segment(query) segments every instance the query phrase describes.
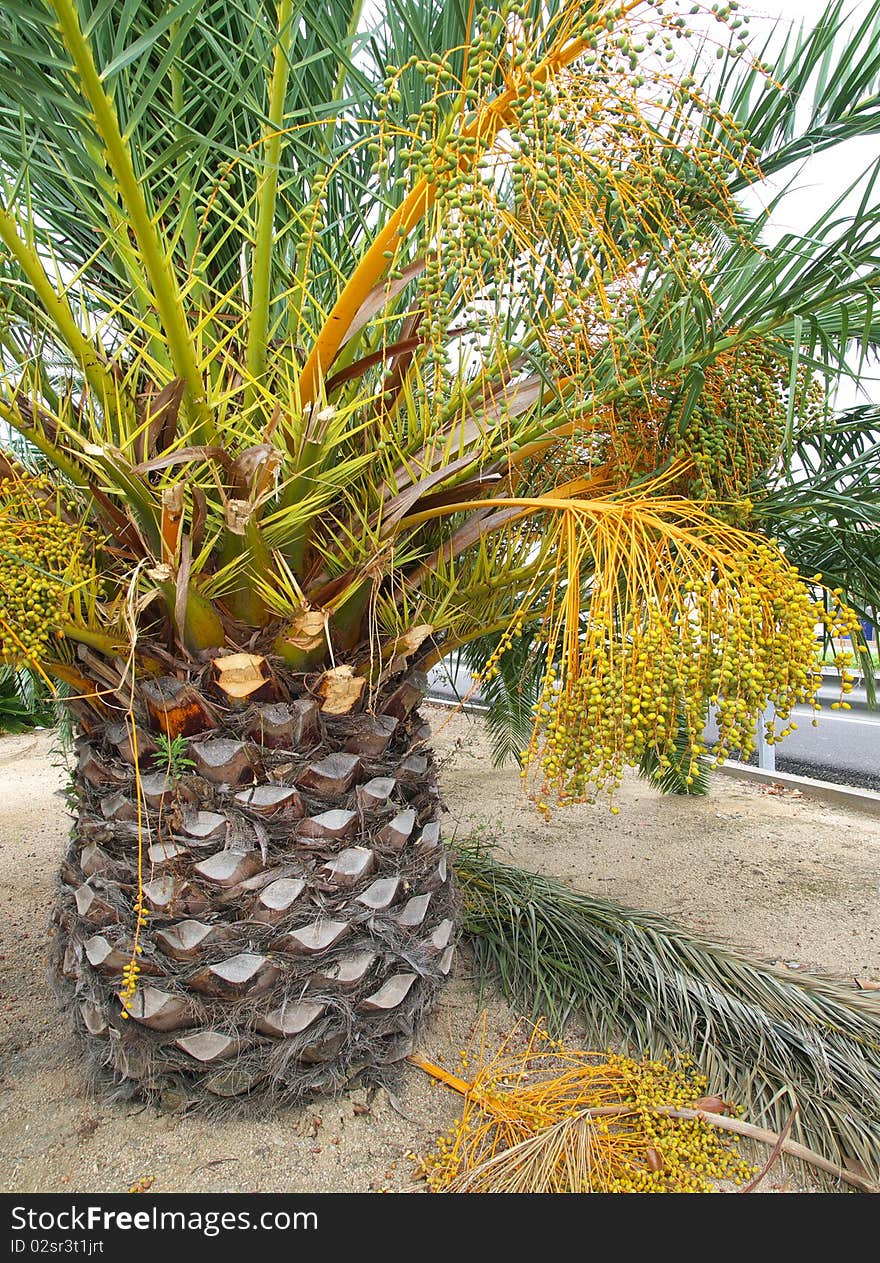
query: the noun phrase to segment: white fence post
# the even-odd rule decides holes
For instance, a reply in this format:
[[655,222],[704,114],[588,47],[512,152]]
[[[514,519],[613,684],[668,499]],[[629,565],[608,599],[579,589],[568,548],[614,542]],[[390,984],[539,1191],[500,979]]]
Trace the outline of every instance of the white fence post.
[[757,751],[759,768],[775,772],[776,763],[775,756],[775,746],[767,742],[765,734],[765,727],[773,718],[774,710],[773,706],[767,706],[760,716],[757,727]]

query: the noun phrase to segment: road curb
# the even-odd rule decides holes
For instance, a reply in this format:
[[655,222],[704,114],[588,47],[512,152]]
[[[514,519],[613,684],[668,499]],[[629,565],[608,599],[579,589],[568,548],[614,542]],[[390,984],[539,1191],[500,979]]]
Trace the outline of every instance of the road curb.
[[733,760],[729,760],[712,770],[727,776],[767,784],[778,784],[789,789],[797,789],[806,796],[833,804],[880,815],[880,793],[874,791],[796,775],[759,768]]
[[426,703],[448,709],[459,710],[469,714],[484,715],[488,713],[490,707],[483,703],[470,701],[466,702],[443,696],[439,696],[428,692],[425,696]]

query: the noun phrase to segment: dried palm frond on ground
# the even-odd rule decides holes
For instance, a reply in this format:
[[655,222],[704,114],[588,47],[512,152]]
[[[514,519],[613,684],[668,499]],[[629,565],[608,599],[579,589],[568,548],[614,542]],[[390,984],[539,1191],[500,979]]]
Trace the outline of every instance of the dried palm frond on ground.
[[724,1110],[724,1102],[704,1099],[705,1081],[693,1068],[675,1069],[656,1061],[637,1062],[614,1054],[576,1050],[550,1038],[541,1022],[536,1024],[522,1048],[516,1028],[496,1053],[485,1057],[482,1049],[473,1082],[467,1083],[416,1057],[415,1063],[465,1096],[462,1113],[447,1136],[439,1138],[435,1151],[423,1159],[421,1169],[432,1192],[711,1192],[719,1179],[742,1183],[755,1173],[724,1137],[700,1118],[683,1119],[658,1112],[665,1108],[684,1109],[697,1103]]
[[464,903],[464,927],[483,975],[494,978],[514,1007],[535,1017],[545,1014],[553,1034],[561,1032],[572,1015],[581,1015],[595,1043],[621,1039],[641,1055],[664,1057],[670,1048],[689,1053],[704,1072],[713,1093],[746,1102],[755,1123],[779,1130],[798,1106],[792,1137],[815,1149],[838,1166],[859,1163],[875,1179],[880,1168],[880,1003],[876,995],[846,990],[827,980],[801,975],[788,976],[690,932],[661,917],[576,891],[558,881],[501,863],[484,849],[460,844],[455,867]]
[[[880,1191],[868,1178],[839,1167],[788,1138],[799,1111],[796,1106],[780,1136],[728,1114],[743,1112],[716,1096],[706,1096],[707,1081],[686,1058],[675,1068],[658,1060],[633,1060],[616,1054],[575,1049],[551,1038],[543,1021],[517,1025],[494,1055],[486,1055],[484,1031],[478,1067],[470,1083],[414,1053],[409,1061],[464,1097],[462,1114],[417,1168],[432,1191],[470,1193],[717,1192],[719,1180],[743,1186],[742,1192],[753,1192],[783,1151],[867,1193]],[[774,1146],[761,1171],[749,1165],[720,1130]],[[469,1057],[461,1053],[463,1070]]]

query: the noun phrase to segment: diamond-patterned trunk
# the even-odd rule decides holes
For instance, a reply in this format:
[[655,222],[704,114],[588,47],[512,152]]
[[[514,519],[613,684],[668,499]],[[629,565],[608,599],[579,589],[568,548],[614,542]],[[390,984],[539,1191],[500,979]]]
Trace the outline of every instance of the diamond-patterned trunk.
[[[386,691],[367,714],[325,716],[312,698],[253,703],[235,711],[217,690],[168,677],[142,682],[132,711],[137,718],[136,744],[129,724],[84,722],[77,777],[79,812],[61,874],[52,962],[58,989],[87,1047],[91,1063],[121,1090],[175,1102],[235,1099],[289,1101],[340,1086],[359,1073],[373,1078],[410,1052],[418,1019],[431,1007],[451,964],[456,917],[450,865],[440,837],[440,803],[427,726],[414,708],[420,695],[418,676]],[[136,930],[139,835],[146,925],[140,929],[139,980],[125,1018],[120,993]],[[156,736],[163,731],[186,735],[188,765],[171,775],[156,770]]]

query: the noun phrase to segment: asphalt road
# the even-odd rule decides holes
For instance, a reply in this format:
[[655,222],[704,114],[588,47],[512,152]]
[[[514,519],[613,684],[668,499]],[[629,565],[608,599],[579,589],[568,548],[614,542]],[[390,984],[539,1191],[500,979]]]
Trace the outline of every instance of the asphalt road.
[[[848,699],[853,709],[832,711],[829,704],[840,696],[837,691],[829,687],[822,690],[820,697],[822,708],[817,715],[808,707],[796,707],[792,717],[799,727],[775,747],[775,766],[779,771],[871,789],[880,790],[880,710],[869,710],[862,693],[855,689]],[[715,736],[712,724],[707,729],[707,738]]]
[[[818,714],[818,726],[812,727],[813,713],[809,707],[796,707],[793,717],[798,726],[782,743],[774,747],[776,770],[880,791],[880,710],[868,710],[863,689],[855,689],[847,699],[853,708],[848,711],[830,709],[830,703],[838,699],[840,693],[829,678],[820,693],[821,709]],[[453,686],[441,665],[431,673],[431,691],[435,696],[449,700],[465,697],[473,687],[473,680],[466,671],[459,669]],[[714,739],[714,726],[710,723],[706,731],[707,740]],[[473,692],[469,701],[479,705],[479,692]],[[750,762],[758,762],[754,755]]]

